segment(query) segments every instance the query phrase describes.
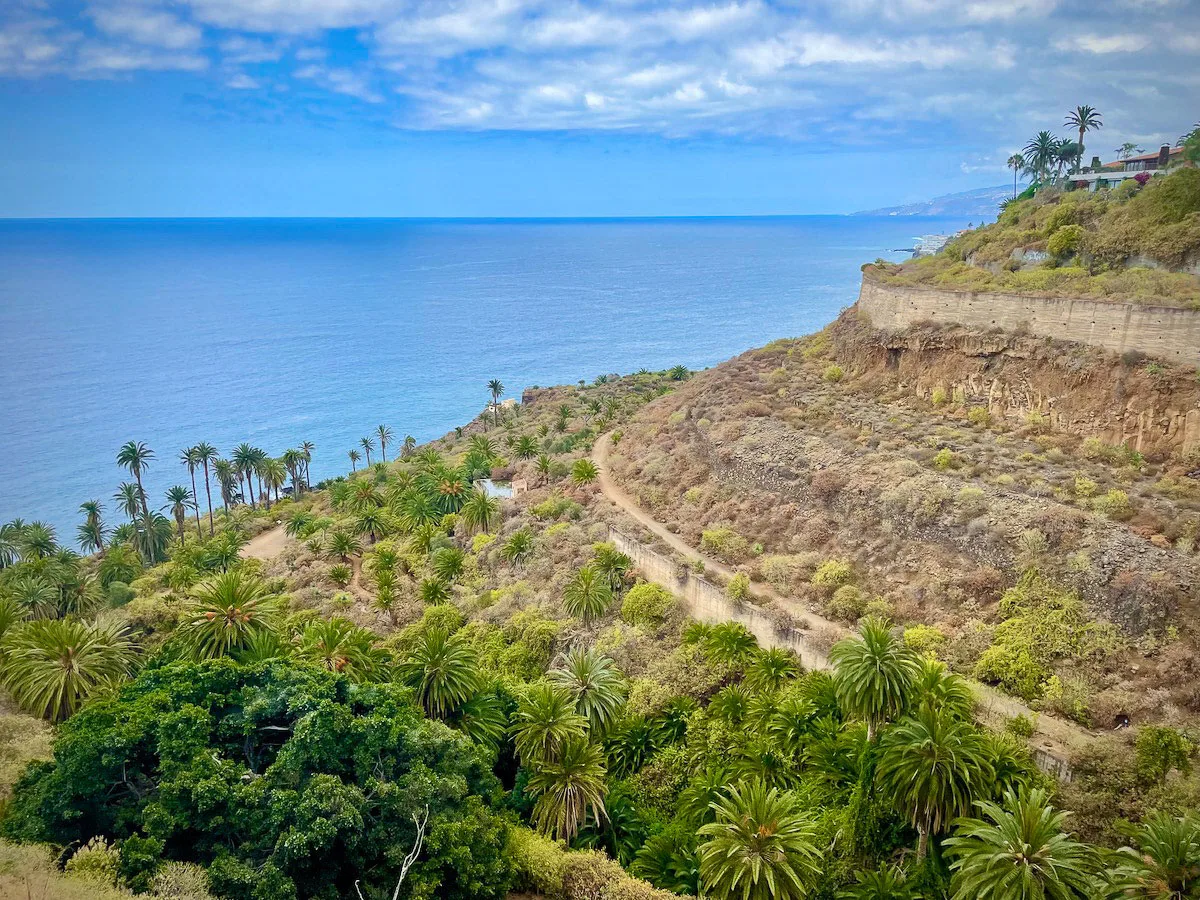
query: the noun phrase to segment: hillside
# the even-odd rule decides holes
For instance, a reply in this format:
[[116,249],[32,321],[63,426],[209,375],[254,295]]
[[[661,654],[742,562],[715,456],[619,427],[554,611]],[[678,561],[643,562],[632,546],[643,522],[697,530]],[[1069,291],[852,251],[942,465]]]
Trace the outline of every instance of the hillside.
[[1185,167],[1142,184],[1131,179],[1112,189],[1094,192],[1047,189],[1007,205],[995,223],[961,234],[937,254],[896,265],[878,262],[872,271],[881,279],[900,284],[919,284],[950,289],[1032,293],[1194,307],[1200,306],[1200,169]]
[[[990,220],[996,216],[1002,203],[1013,196],[1013,185],[1000,185],[943,195],[929,200],[857,212],[853,215],[898,216],[943,216],[972,217],[982,221]],[[1017,190],[1023,190],[1027,185],[1019,184]]]

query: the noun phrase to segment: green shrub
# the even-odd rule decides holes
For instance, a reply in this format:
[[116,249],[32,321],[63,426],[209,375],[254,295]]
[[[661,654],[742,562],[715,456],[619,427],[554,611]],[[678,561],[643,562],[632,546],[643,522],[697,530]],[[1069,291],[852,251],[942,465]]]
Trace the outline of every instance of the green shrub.
[[118,884],[120,855],[116,846],[110,846],[104,837],[93,837],[76,851],[66,862],[64,870],[68,875],[113,888]]
[[673,594],[659,585],[640,581],[627,592],[622,602],[620,613],[622,618],[627,622],[634,625],[655,626],[662,623],[675,607],[676,601]]
[[948,448],[942,447],[935,455],[933,461],[934,467],[940,471],[944,471],[959,465],[958,455]]
[[749,576],[745,573],[737,573],[729,582],[726,587],[726,592],[729,597],[736,601],[742,601],[750,598],[750,581]]
[[904,629],[903,637],[905,645],[911,649],[923,655],[934,655],[939,648],[946,642],[947,637],[938,627],[922,624],[917,624]]
[[991,422],[991,416],[989,410],[985,407],[978,406],[970,408],[967,415],[968,420],[972,425],[983,426],[988,426]]
[[862,614],[865,607],[865,596],[859,588],[849,584],[844,584],[835,590],[832,597],[826,606],[827,613],[833,618],[845,621],[856,621]]
[[563,890],[563,874],[567,866],[568,853],[561,844],[523,827],[513,827],[510,831],[506,851],[513,864],[516,880],[514,888],[551,897],[561,897]]
[[129,584],[119,581],[114,581],[109,584],[106,592],[109,605],[114,608],[121,607],[127,604],[135,598],[136,594]]
[[939,386],[933,389],[931,396],[931,402],[936,406],[944,405],[949,399],[945,388],[939,385]]
[[1078,225],[1065,225],[1052,234],[1047,243],[1047,251],[1056,258],[1062,258],[1077,251],[1080,246],[1084,236],[1084,229]]
[[1035,732],[1036,728],[1034,721],[1022,714],[1018,714],[1007,719],[1005,726],[1005,730],[1009,733],[1022,739],[1027,740],[1032,737]]
[[1103,496],[1095,498],[1092,503],[1094,509],[1112,519],[1122,521],[1129,519],[1133,516],[1133,507],[1126,492],[1117,489],[1113,489],[1106,492]]
[[811,578],[811,582],[814,586],[835,588],[852,582],[854,577],[850,563],[844,560],[831,559],[821,564]]
[[829,383],[836,383],[841,381],[845,374],[843,368],[833,362],[823,370],[822,376],[823,380]]
[[1173,768],[1186,775],[1191,773],[1191,758],[1196,749],[1193,743],[1173,728],[1158,726],[1143,726],[1139,731],[1135,742],[1136,766],[1139,778],[1149,783],[1162,783]]
[[530,512],[538,519],[547,520],[566,518],[577,520],[582,516],[582,506],[555,491],[546,499],[530,508]]
[[701,550],[708,552],[728,562],[738,562],[748,557],[750,548],[748,541],[732,529],[726,526],[717,526],[703,531],[701,537]]

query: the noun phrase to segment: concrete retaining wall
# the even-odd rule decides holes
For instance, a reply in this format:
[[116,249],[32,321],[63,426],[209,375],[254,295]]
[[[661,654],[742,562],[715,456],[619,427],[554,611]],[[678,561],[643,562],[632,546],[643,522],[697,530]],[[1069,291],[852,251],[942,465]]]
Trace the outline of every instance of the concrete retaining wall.
[[975,328],[1024,331],[1061,340],[1085,343],[1118,352],[1136,351],[1185,365],[1200,366],[1200,311],[1180,308],[985,292],[947,290],[881,283],[864,274],[857,306],[877,329],[894,332],[920,322],[953,323]]

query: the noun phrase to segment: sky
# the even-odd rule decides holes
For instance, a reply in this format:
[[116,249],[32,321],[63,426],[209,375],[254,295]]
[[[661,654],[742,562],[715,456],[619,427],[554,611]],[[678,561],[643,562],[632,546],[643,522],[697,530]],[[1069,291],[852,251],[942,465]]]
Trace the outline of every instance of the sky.
[[442,0],[0,0],[0,216],[526,216],[841,214],[1007,182],[1006,159],[1040,128],[1066,135],[1064,113],[1080,103],[1100,109],[1105,127],[1087,138],[1087,153],[1108,159],[1125,140],[1154,151],[1200,121],[1200,0]]

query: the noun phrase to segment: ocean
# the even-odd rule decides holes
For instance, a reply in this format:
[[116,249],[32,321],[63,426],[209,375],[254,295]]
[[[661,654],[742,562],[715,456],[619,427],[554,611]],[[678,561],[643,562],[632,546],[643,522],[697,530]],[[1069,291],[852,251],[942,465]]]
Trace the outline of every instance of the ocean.
[[225,452],[245,440],[275,455],[305,440],[314,442],[313,480],[349,471],[348,450],[381,423],[423,441],[438,437],[486,407],[488,379],[500,378],[513,398],[525,388],[681,364],[701,369],[776,338],[818,331],[856,298],[860,264],[880,257],[901,260],[917,236],[963,228],[965,220],[917,217],[790,217],[737,219],[532,220],[0,220],[0,521],[43,519],[73,546],[80,502],[95,498],[104,501],[109,525],[122,520],[110,497],[125,474],[113,459],[121,443],[144,440],[157,454],[145,477],[152,505],[162,505],[169,485],[190,484],[179,451],[204,439]]

